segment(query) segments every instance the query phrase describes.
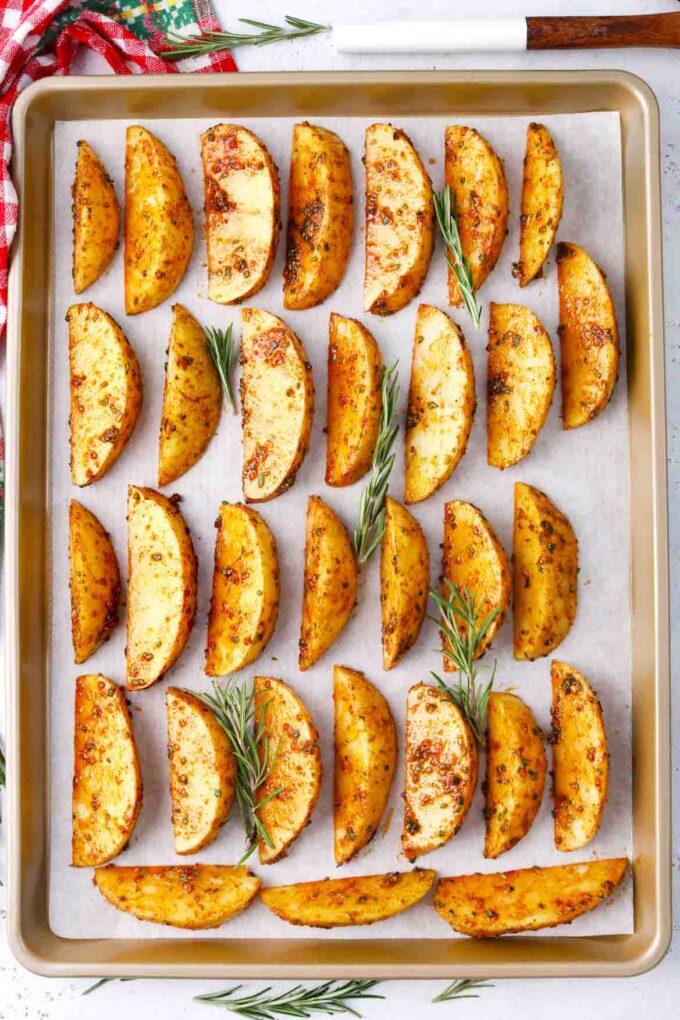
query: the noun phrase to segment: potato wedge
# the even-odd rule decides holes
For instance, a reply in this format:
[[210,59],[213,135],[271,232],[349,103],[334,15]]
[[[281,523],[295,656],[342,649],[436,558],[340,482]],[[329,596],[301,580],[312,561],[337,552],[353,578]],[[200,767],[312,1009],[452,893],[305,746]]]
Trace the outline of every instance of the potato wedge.
[[563,206],[563,176],[558,151],[548,129],[542,124],[531,122],[527,128],[521,201],[519,260],[513,271],[522,288],[542,274],[542,269],[554,241],[561,218]]
[[330,647],[345,627],[356,602],[358,575],[358,565],[350,537],[343,523],[331,508],[318,497],[310,496],[308,503],[306,526],[304,582],[301,629],[299,648],[299,668],[304,671],[310,668]]
[[478,779],[478,754],[475,739],[461,710],[436,687],[420,683],[410,688],[407,701],[404,798],[405,804],[402,850],[408,859],[412,860],[443,845],[460,829],[473,798]]
[[163,676],[178,659],[188,640],[195,618],[197,591],[197,563],[189,531],[174,499],[169,499],[151,489],[130,485],[128,489],[128,601],[126,657],[127,661],[126,686],[132,691],[150,686]]
[[107,269],[117,249],[120,230],[120,209],[113,182],[97,154],[85,140],[77,142],[77,156],[74,182],[72,190],[73,204],[73,247],[72,274],[74,291],[78,294],[94,283]]
[[427,608],[430,575],[429,552],[423,531],[416,519],[400,504],[388,496],[386,502],[385,529],[381,544],[380,590],[382,622],[383,669],[388,670],[393,668],[417,640]]
[[335,132],[305,122],[294,125],[289,182],[289,203],[286,260],[284,275],[284,308],[298,310],[308,309],[321,303],[337,289],[344,275],[352,242],[353,222],[353,191],[349,151]]
[[[269,748],[278,750],[274,765],[265,782],[257,789],[258,817],[269,836],[269,843],[260,837],[258,841],[260,864],[273,863],[286,855],[289,848],[309,823],[320,791],[322,772],[318,732],[304,703],[292,689],[280,680],[267,677],[255,677],[254,684],[255,723],[262,726]],[[262,742],[259,748],[263,765],[266,745]]]
[[397,741],[395,724],[387,702],[379,690],[360,672],[341,666],[334,666],[334,852],[337,865],[346,863],[371,841],[379,825],[389,798],[397,760]]
[[142,920],[183,929],[196,930],[215,928],[236,916],[249,906],[260,888],[260,881],[243,866],[187,864],[179,866],[109,866],[94,870],[93,882],[105,899],[113,906]]
[[475,385],[472,359],[461,330],[446,314],[429,305],[419,305],[416,323],[405,439],[405,503],[410,504],[427,499],[449,479],[465,452],[474,416],[476,404]]
[[218,529],[215,551],[211,606],[209,615],[205,671],[208,676],[223,676],[238,671],[255,661],[269,642],[277,620],[279,601],[279,567],[275,541],[267,524],[258,512],[241,504],[231,505],[223,501],[216,524]]
[[92,303],[71,305],[66,316],[69,328],[71,480],[74,485],[85,486],[100,478],[118,459],[136,424],[142,401],[142,380],[135,353],[117,323],[107,314]]
[[620,351],[619,336],[615,307],[603,272],[588,254],[576,245],[568,243],[559,243],[557,253],[560,319],[561,367],[563,413],[563,426],[565,430],[582,426],[597,416],[610,400],[616,382]]
[[212,842],[228,817],[234,799],[236,779],[236,761],[229,738],[212,711],[199,698],[187,691],[169,687],[166,694],[168,737],[168,754],[170,766],[170,788],[175,854],[194,854]]
[[181,176],[174,157],[157,137],[141,126],[127,127],[125,179],[125,281],[125,310],[128,315],[138,314],[156,307],[172,294],[183,279],[191,257],[194,241],[193,219]]
[[485,858],[496,858],[516,845],[531,828],[541,803],[546,776],[547,764],[542,732],[529,708],[519,697],[510,693],[492,692],[489,697],[487,715],[487,767],[485,789],[485,811],[486,831],[484,853]]
[[242,309],[243,329],[241,349],[242,378],[241,385],[244,459],[243,472],[243,492],[248,503],[270,500],[293,486],[297,472],[308,450],[314,409],[314,389],[310,365],[299,340],[283,321],[264,311]]
[[269,887],[262,890],[260,899],[277,916],[291,924],[323,928],[330,928],[373,924],[403,912],[416,904],[430,891],[436,876],[435,871],[416,869],[411,872],[395,872],[387,874],[305,882],[287,886]]
[[72,804],[72,864],[77,867],[93,867],[111,860],[127,846],[141,809],[143,788],[136,746],[130,716],[122,689],[101,674],[78,676],[75,689],[74,761]]
[[[464,126],[455,125],[445,128],[445,180],[455,198],[458,228],[463,253],[470,263],[474,291],[478,291],[497,263],[507,234],[508,206],[508,187],[502,162],[487,140],[475,130]],[[463,302],[454,272],[449,268],[449,304],[459,307]]]
[[331,313],[329,328],[327,415],[327,448],[325,482],[332,486],[346,486],[355,483],[370,469],[378,436],[382,406],[382,361],[376,342],[370,333],[359,321]]
[[551,665],[552,700],[552,720],[554,827],[555,846],[559,851],[579,850],[592,840],[599,828],[608,792],[609,753],[601,706],[595,694],[583,674],[564,662],[553,661]]
[[539,319],[526,307],[513,304],[498,304],[491,302],[490,307],[487,370],[487,460],[489,465],[503,469],[517,463],[530,452],[547,417],[555,389],[556,371],[551,341]]
[[120,576],[116,556],[109,536],[95,515],[76,500],[71,500],[69,508],[69,544],[71,612],[71,632],[76,664],[83,663],[106,640],[117,623],[120,597]]
[[208,295],[211,300],[223,304],[233,304],[252,296],[264,286],[269,276],[278,244],[280,228],[280,193],[278,171],[266,147],[257,136],[245,128],[232,124],[218,124],[201,135],[205,201],[205,225],[208,259]]
[[366,311],[381,315],[392,314],[407,305],[420,291],[430,265],[434,241],[434,205],[430,179],[417,152],[404,132],[388,124],[372,124],[365,133],[366,208],[364,307]]
[[439,879],[432,906],[455,931],[472,937],[483,938],[534,930],[565,924],[596,907],[614,891],[626,873],[628,861],[624,858],[592,861],[582,863],[549,867],[536,867],[491,874],[475,874]]
[[220,380],[208,348],[206,335],[197,320],[181,305],[177,304],[173,306],[173,320],[167,356],[162,415],[160,428],[158,482],[159,486],[168,485],[189,470],[202,456],[217,427],[221,411],[222,393]]
[[578,543],[568,519],[541,490],[516,482],[513,539],[513,642],[515,659],[533,660],[550,653],[564,640],[575,619],[577,607]]

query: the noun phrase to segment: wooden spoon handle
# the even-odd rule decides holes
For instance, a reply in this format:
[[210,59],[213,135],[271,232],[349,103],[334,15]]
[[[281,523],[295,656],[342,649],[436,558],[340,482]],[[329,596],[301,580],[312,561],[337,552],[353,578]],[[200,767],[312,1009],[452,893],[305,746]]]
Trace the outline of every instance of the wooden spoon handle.
[[647,47],[661,47],[680,48],[680,13],[673,12],[648,15],[614,16],[579,16],[527,17],[527,46],[528,50],[545,49]]

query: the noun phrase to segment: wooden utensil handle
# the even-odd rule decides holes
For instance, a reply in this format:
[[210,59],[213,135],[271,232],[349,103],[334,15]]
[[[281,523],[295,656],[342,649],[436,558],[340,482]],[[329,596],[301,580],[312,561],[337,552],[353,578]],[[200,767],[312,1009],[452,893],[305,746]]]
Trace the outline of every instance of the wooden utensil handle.
[[671,12],[651,15],[611,16],[579,16],[527,17],[527,48],[531,50],[542,49],[599,48],[644,47],[663,47],[680,48],[680,13]]

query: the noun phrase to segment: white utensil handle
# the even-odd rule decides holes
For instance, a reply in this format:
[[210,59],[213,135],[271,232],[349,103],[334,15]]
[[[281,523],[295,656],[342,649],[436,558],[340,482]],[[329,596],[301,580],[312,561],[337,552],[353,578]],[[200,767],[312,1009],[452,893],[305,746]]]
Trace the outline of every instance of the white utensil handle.
[[518,18],[495,20],[398,21],[371,23],[338,24],[333,26],[332,35],[333,45],[339,53],[419,53],[525,51],[527,47],[527,31],[526,18]]

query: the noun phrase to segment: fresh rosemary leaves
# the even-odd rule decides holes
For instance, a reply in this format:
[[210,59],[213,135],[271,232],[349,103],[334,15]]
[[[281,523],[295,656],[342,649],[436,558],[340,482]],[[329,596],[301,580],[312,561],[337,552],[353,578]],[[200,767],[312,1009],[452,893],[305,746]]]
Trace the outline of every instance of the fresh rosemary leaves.
[[237,353],[232,324],[228,324],[226,330],[210,327],[205,329],[209,349],[212,359],[219,376],[227,405],[231,414],[236,413],[236,406],[231,384],[231,373],[236,360]]
[[457,281],[462,299],[476,329],[481,329],[481,307],[478,303],[474,292],[471,268],[468,259],[464,256],[456,218],[457,214],[455,196],[447,184],[442,191],[434,195],[435,212],[440,232],[446,246],[446,260]]
[[470,998],[479,998],[477,993],[479,989],[495,987],[484,979],[479,980],[473,979],[456,979],[444,988],[442,992],[432,999],[433,1003],[453,1001]]
[[271,988],[267,987],[256,993],[236,997],[236,993],[244,986],[238,985],[219,992],[197,996],[194,1001],[222,1007],[250,1020],[273,1020],[277,1015],[306,1018],[315,1013],[330,1015],[348,1013],[356,1017],[361,1016],[349,1002],[364,999],[384,999],[382,995],[372,994],[371,990],[380,982],[373,980],[353,980],[347,981],[328,981],[310,988],[299,985],[277,995],[269,995]]
[[331,26],[312,22],[286,15],[284,19],[286,27],[279,26],[248,19],[238,19],[241,24],[247,25],[258,30],[254,33],[242,33],[211,31],[185,36],[175,32],[169,33],[165,39],[166,44],[172,48],[161,53],[162,58],[171,62],[194,56],[201,56],[207,53],[223,50],[231,50],[249,45],[260,46],[327,32],[331,31]]

